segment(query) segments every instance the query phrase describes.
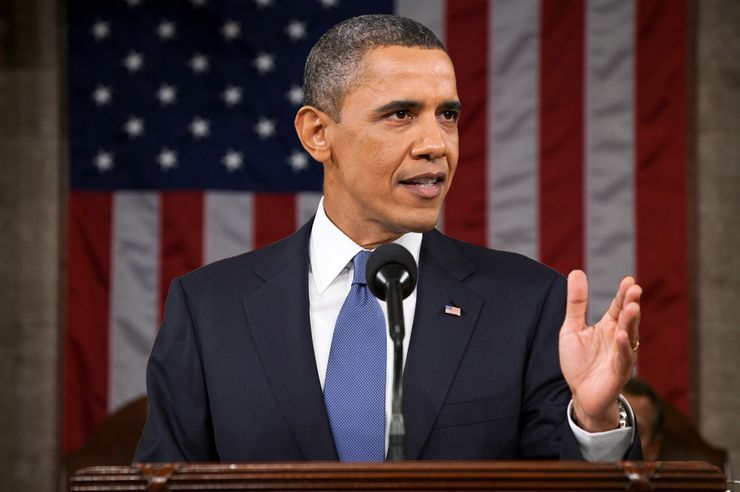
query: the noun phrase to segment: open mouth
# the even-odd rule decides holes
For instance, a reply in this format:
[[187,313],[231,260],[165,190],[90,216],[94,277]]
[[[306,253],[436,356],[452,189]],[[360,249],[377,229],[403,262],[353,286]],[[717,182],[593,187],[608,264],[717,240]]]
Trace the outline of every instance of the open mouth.
[[432,187],[441,183],[444,181],[444,175],[440,174],[435,174],[433,175],[427,174],[418,176],[403,180],[400,181],[401,184],[408,185],[418,186],[423,187]]
[[428,198],[433,198],[440,194],[442,190],[441,184],[445,181],[445,174],[435,174],[429,173],[416,176],[406,179],[400,180],[400,184],[402,185],[408,190],[417,195]]

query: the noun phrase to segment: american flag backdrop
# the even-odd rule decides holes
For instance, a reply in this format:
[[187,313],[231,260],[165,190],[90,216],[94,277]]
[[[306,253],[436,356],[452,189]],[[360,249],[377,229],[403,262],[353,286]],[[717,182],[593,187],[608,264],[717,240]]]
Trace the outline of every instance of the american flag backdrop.
[[306,55],[318,36],[341,19],[364,13],[395,13],[416,19],[433,29],[445,43],[454,62],[464,109],[460,124],[460,163],[439,227],[454,237],[496,248],[522,252],[563,272],[584,267],[591,281],[591,313],[603,313],[622,275],[634,274],[645,288],[638,373],[683,410],[688,412],[690,391],[686,170],[688,0],[108,0],[68,0],[68,65],[70,173],[64,399],[64,450],[78,449],[107,415],[144,392],[146,360],[161,317],[162,304],[172,278],[208,262],[264,245],[289,234],[312,215],[320,197],[322,170],[302,149],[291,124],[302,97],[302,71]]

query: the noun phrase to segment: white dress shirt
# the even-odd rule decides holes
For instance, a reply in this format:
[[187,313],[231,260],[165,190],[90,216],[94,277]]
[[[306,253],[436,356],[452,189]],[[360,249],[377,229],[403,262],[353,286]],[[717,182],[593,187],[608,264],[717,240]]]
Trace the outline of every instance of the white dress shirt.
[[[321,387],[324,387],[331,344],[336,321],[342,306],[351,288],[354,270],[352,259],[363,248],[355,243],[330,221],[325,213],[322,198],[319,204],[312,227],[309,246],[309,295],[311,331],[314,351]],[[632,427],[599,433],[590,433],[578,427],[569,416],[568,420],[584,457],[590,461],[613,461],[621,459],[634,438],[634,431]],[[386,322],[386,343],[387,356],[385,440],[387,450],[392,398],[393,348],[387,327],[387,304],[379,300]],[[405,361],[413,323],[417,294],[416,289],[403,301],[405,332],[403,347],[403,360]],[[422,237],[421,233],[407,233],[394,241],[409,250],[418,266]],[[630,422],[634,422],[634,415],[623,397],[630,416]],[[571,403],[566,414],[571,415]]]

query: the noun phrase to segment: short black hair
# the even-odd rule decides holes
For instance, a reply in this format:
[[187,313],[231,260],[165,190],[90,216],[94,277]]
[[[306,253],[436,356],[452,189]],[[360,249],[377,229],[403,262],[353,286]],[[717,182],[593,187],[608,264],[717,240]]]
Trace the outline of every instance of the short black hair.
[[398,16],[377,14],[359,16],[348,19],[334,26],[321,36],[309,53],[304,71],[304,104],[313,106],[328,114],[337,121],[339,120],[342,101],[346,92],[354,83],[362,57],[371,49],[388,46],[402,46],[445,50],[444,45],[429,28],[414,20]]
[[650,426],[651,434],[651,439],[662,432],[664,417],[664,408],[663,401],[650,385],[644,381],[638,378],[632,378],[625,384],[623,392],[638,396],[645,396],[650,400],[654,410],[654,416],[653,421]]

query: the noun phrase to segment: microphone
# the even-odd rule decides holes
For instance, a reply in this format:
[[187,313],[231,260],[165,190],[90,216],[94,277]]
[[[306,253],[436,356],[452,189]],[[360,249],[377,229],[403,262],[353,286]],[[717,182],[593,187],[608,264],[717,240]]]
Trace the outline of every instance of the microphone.
[[387,459],[391,461],[405,460],[405,428],[402,410],[403,341],[405,333],[402,300],[409,296],[415,287],[417,278],[417,265],[411,253],[404,247],[393,243],[379,246],[369,257],[366,268],[366,280],[369,290],[379,299],[387,302],[387,308],[390,334],[394,349],[394,365],[392,415],[389,433],[389,447]]
[[368,287],[375,296],[384,301],[389,297],[388,289],[393,280],[398,281],[401,288],[402,300],[409,296],[413,291],[416,284],[417,272],[417,265],[411,253],[403,246],[393,243],[380,245],[370,256],[366,266],[366,279]]

